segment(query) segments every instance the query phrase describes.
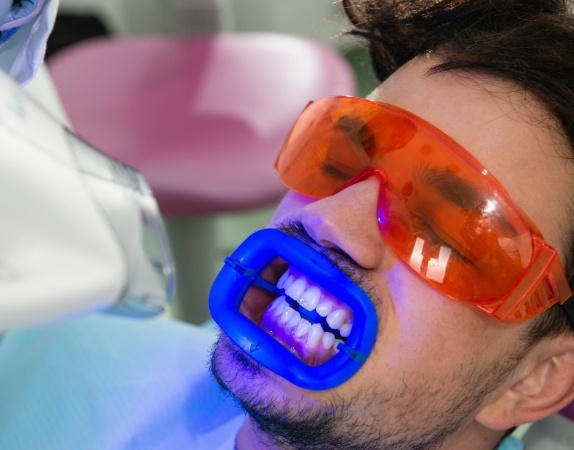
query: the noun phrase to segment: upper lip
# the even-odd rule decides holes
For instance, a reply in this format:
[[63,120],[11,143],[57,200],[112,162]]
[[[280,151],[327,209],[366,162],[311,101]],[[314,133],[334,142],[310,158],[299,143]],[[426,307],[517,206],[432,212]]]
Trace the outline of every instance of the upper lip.
[[328,260],[357,284],[360,284],[357,275],[360,269],[356,262],[348,255],[343,251],[335,247],[326,247],[320,244],[312,238],[300,222],[285,222],[276,228],[286,234],[287,234],[305,244],[328,259]]

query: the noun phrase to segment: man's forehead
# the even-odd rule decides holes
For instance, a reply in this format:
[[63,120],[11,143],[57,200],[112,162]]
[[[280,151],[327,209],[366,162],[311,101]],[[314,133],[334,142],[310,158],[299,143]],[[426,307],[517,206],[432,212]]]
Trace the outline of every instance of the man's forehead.
[[548,126],[547,113],[543,106],[531,96],[510,83],[477,74],[466,74],[446,72],[428,75],[427,70],[439,63],[438,59],[421,56],[403,66],[368,97],[373,100],[390,103],[403,108],[423,118],[442,130],[474,155],[503,185],[517,204],[521,207],[540,229],[548,242],[557,248],[563,244],[560,224],[568,220],[572,202],[569,194],[574,188],[574,182],[569,161],[560,156],[570,152],[563,137]]

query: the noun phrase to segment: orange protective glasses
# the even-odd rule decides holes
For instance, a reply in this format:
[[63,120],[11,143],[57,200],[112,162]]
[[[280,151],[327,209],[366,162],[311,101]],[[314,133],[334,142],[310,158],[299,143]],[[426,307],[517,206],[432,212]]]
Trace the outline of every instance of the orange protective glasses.
[[570,297],[571,293],[556,251],[545,243],[537,228],[511,199],[498,181],[468,152],[444,133],[424,120],[395,106],[352,97],[331,97],[309,103],[291,130],[277,158],[275,166],[283,183],[292,190],[316,198],[324,198],[371,176],[379,177],[378,223],[384,240],[400,260],[431,285],[452,299],[471,303],[502,322],[518,322],[532,318],[556,303],[562,304]]

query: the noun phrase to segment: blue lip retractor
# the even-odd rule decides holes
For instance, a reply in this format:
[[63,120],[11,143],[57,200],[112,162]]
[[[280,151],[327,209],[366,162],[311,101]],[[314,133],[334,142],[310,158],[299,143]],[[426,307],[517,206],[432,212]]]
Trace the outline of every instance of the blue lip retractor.
[[[370,298],[353,281],[325,257],[306,244],[276,229],[263,229],[249,236],[226,260],[211,289],[209,303],[211,315],[222,331],[251,357],[271,371],[300,387],[312,390],[330,389],[345,382],[357,372],[368,356],[375,342],[378,324],[376,312]],[[276,258],[280,257],[300,272],[351,308],[354,315],[352,331],[343,344],[338,345],[339,352],[328,361],[318,366],[310,366],[238,310],[248,289],[253,285],[269,290],[277,297],[283,293],[275,284],[263,279],[259,273]]]

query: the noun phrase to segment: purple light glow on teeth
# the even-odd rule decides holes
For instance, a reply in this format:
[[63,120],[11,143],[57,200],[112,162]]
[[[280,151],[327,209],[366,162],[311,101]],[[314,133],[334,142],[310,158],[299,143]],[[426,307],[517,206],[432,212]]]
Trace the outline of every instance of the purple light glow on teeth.
[[[289,268],[278,281],[277,287],[284,290],[285,294],[278,297],[269,305],[263,315],[261,326],[310,365],[318,365],[323,363],[339,351],[335,348],[342,340],[335,337],[339,334],[343,339],[349,336],[352,330],[353,314],[349,308],[293,269]],[[315,311],[319,316],[326,318],[326,322],[332,330],[325,331],[319,323],[311,323],[305,316],[305,310],[311,312]],[[289,297],[301,306],[300,312],[293,308],[285,297]]]

